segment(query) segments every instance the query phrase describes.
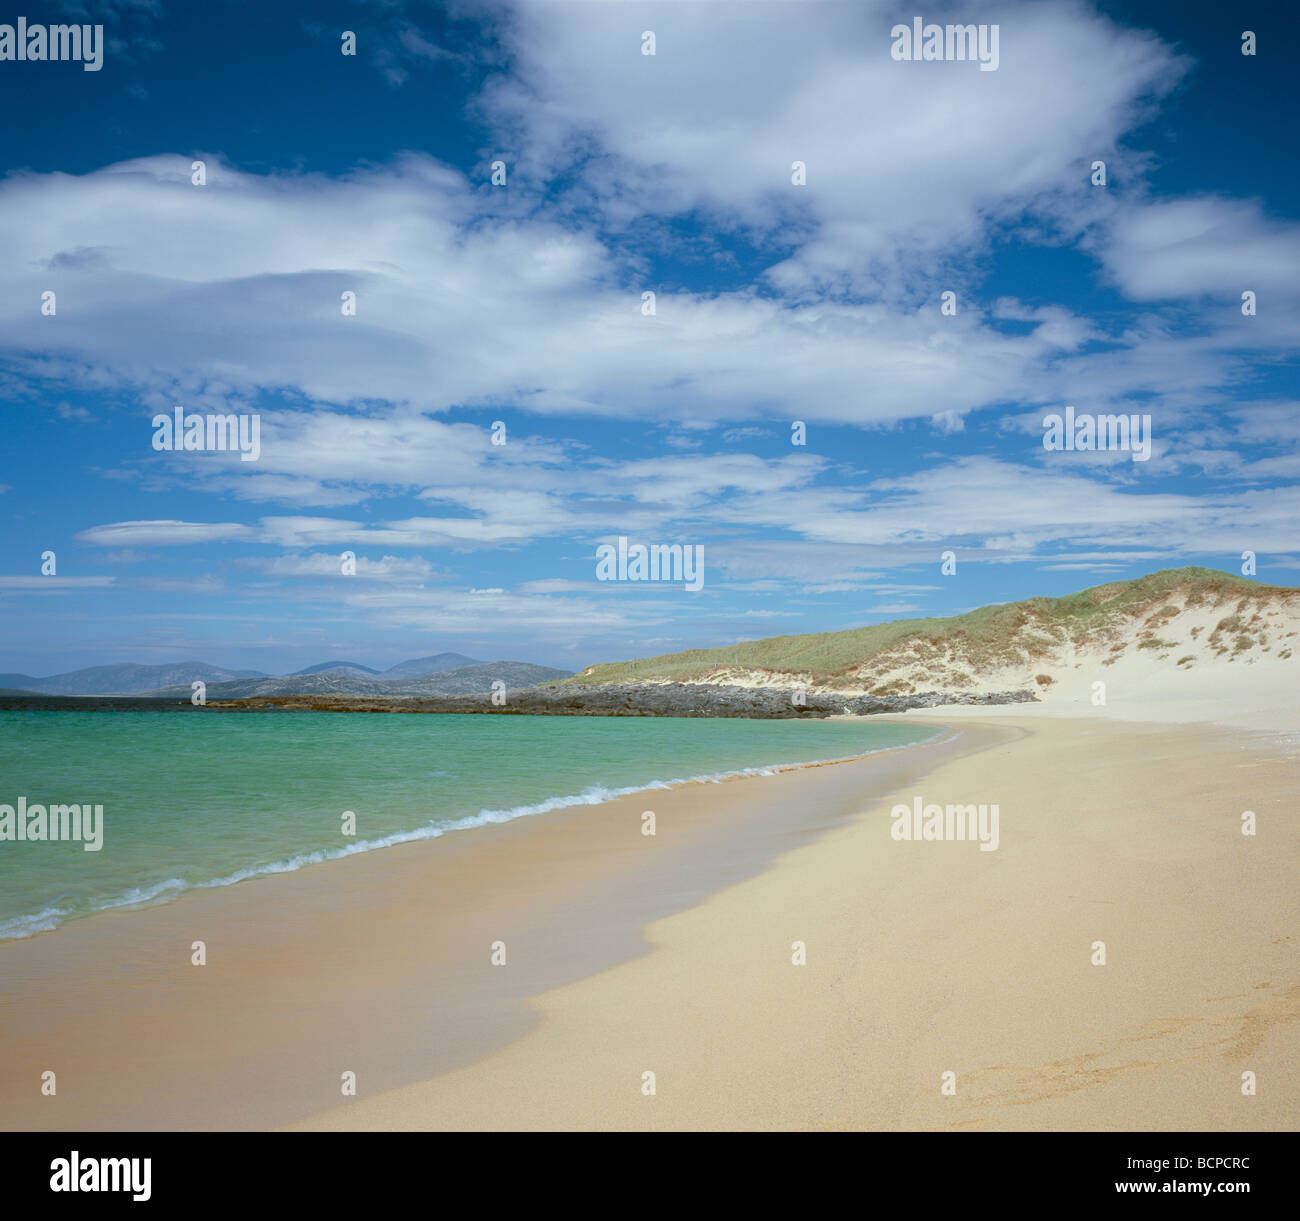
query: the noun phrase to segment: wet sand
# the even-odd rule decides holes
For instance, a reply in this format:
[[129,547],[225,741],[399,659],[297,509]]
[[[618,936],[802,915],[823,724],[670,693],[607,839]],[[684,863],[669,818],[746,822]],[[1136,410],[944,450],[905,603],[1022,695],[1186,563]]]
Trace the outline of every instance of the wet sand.
[[[1209,727],[981,716],[1017,736],[949,763],[879,799],[865,799],[861,816],[789,851],[765,872],[647,928],[650,953],[532,999],[541,1022],[522,1038],[462,1069],[396,1090],[346,1101],[301,1126],[315,1128],[522,1129],[1287,1130],[1300,1123],[1300,920],[1297,738]],[[890,837],[892,804],[923,801],[998,803],[1001,846],[985,854],[972,842],[898,842]],[[1257,835],[1240,833],[1245,809],[1257,814]],[[807,965],[793,965],[796,941],[806,943]]]
[[[0,1120],[6,1128],[657,1129],[995,1129],[1246,1130],[1295,1128],[1300,1045],[1299,734],[988,711],[972,717],[917,716],[947,739],[854,761],[634,796],[381,851],[186,897],[161,908],[97,916],[0,949]],[[899,842],[890,836],[892,806],[921,801],[998,804],[999,849],[968,842]],[[42,1070],[58,1071],[57,1097],[39,1095]],[[191,941],[206,940],[209,966],[190,966]],[[1242,811],[1255,811],[1258,834],[1241,835]],[[342,1097],[342,1073],[356,1073],[357,1097]],[[641,835],[644,810],[656,811],[657,835]],[[491,965],[495,941],[506,943],[506,965]]]
[[[641,794],[390,848],[183,897],[165,906],[97,915],[26,940],[0,943],[0,1124],[9,1129],[271,1128],[317,1112],[339,1100],[343,1072],[355,1073],[361,1096],[469,1065],[532,1030],[539,1021],[527,998],[645,953],[644,926],[759,872],[779,855],[856,815],[866,799],[957,755],[1005,738],[1008,730],[981,726],[951,732],[935,726],[936,741],[841,763]],[[41,1096],[43,1071],[56,1072],[57,1095]],[[191,965],[192,943],[205,942],[207,966]],[[656,812],[656,835],[642,835],[642,814]],[[505,942],[505,966],[492,965],[494,942]]]

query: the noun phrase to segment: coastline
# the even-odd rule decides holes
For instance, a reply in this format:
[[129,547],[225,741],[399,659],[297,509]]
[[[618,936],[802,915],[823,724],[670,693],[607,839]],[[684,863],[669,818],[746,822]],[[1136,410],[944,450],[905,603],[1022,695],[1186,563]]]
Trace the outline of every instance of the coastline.
[[[851,759],[629,794],[598,805],[570,806],[433,840],[413,841],[215,890],[193,890],[164,905],[98,913],[32,938],[0,942],[0,1012],[8,1048],[0,1067],[0,1124],[9,1129],[263,1128],[289,1122],[329,1106],[343,1071],[356,1072],[367,1091],[398,1086],[475,1061],[526,1033],[536,1022],[527,998],[646,952],[644,926],[757,873],[794,843],[806,842],[855,813],[864,787],[875,792],[1006,734],[979,726],[944,734]],[[47,1099],[31,1086],[48,1067],[58,1071],[58,1095]],[[507,968],[492,967],[489,947],[500,939],[510,948]],[[641,835],[641,815],[648,806],[658,814],[658,835]],[[193,941],[205,941],[207,966],[189,963]]]
[[[1298,1123],[1296,1022],[1300,1022],[1300,909],[1293,885],[1300,835],[1291,807],[1300,768],[1291,734],[1054,716],[986,718],[1013,736],[864,802],[859,816],[784,854],[765,871],[645,929],[652,952],[531,999],[539,1023],[514,1042],[461,1069],[402,1088],[345,1101],[293,1126],[299,1129],[461,1129],[1288,1130]],[[972,843],[896,843],[888,835],[891,797],[1000,802],[1001,849],[982,855]],[[1241,812],[1259,815],[1257,836],[1241,835]],[[807,944],[807,966],[791,965],[793,941]],[[945,1072],[956,1073],[956,1093],[940,1092]],[[655,1072],[655,1095],[643,1094],[644,1072]],[[1093,963],[1098,940],[1106,944],[1106,965]],[[1243,1073],[1255,1074],[1256,1093],[1245,1093]]]
[[[843,744],[790,743],[774,750],[817,753],[803,761],[723,766],[721,770],[692,771],[689,765],[671,775],[681,760],[674,755],[664,770],[670,774],[630,783],[601,782],[578,779],[566,792],[561,781],[556,791],[540,796],[535,792],[525,800],[480,808],[413,826],[407,824],[355,839],[342,846],[297,847],[286,845],[281,855],[259,861],[232,861],[209,870],[206,877],[155,876],[152,880],[123,881],[117,893],[97,896],[91,908],[60,908],[37,902],[38,910],[0,915],[0,944],[53,931],[75,921],[107,912],[142,910],[172,901],[188,893],[235,885],[262,876],[279,876],[308,867],[409,843],[435,840],[453,834],[581,806],[601,805],[625,796],[646,796],[691,784],[715,784],[751,776],[761,776],[865,758],[904,745],[922,745],[943,733],[939,730],[919,732],[892,721],[898,737],[913,740],[878,744],[846,754],[839,752]],[[862,723],[860,718],[838,716],[817,719],[844,723]]]
[[[860,758],[622,797],[188,895],[164,906],[97,915],[29,940],[0,943],[0,1011],[9,1039],[0,1068],[0,1123],[7,1129],[852,1129],[1252,1130],[1295,1127],[1300,916],[1292,881],[1300,834],[1289,807],[1300,775],[1294,734],[1065,715],[1039,706],[1025,712],[969,710],[906,716],[949,734]],[[1002,842],[986,854],[974,843],[899,843],[889,837],[891,805],[914,800],[998,803]],[[59,1071],[59,1096],[41,1098],[36,1083],[47,1067]],[[1247,807],[1260,817],[1258,837],[1242,837],[1237,820]],[[357,1098],[340,1099],[341,1073],[357,1073]],[[194,938],[209,946],[205,969],[188,963]],[[658,835],[639,833],[646,807],[656,810]],[[1107,966],[1089,962],[1095,940],[1107,943]],[[940,1094],[942,1072],[956,1072],[957,1094]],[[793,942],[807,945],[807,966],[791,964]],[[1257,1074],[1258,1094],[1241,1094],[1244,1071]],[[643,1072],[656,1072],[656,1095],[642,1095]],[[504,967],[489,961],[495,941],[508,947]]]

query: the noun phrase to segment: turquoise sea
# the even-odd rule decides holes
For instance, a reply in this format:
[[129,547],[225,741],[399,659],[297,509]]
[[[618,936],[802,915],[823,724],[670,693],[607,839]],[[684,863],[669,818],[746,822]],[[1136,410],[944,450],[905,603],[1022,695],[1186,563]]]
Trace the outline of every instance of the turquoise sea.
[[[193,888],[230,885],[255,875],[295,870],[319,861],[671,784],[764,770],[779,765],[851,757],[923,740],[935,732],[922,726],[858,722],[222,711],[154,708],[122,711],[0,711],[0,806],[74,804],[103,806],[103,845],[87,852],[81,843],[0,840],[0,938],[25,937],[100,910],[163,902]],[[356,814],[356,835],[342,834],[344,811]]]

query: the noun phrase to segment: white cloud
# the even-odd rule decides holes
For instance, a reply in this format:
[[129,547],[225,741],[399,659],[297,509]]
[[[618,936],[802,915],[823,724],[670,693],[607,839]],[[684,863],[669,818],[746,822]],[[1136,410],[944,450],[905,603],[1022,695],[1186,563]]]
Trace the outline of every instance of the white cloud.
[[1256,291],[1264,315],[1281,299],[1294,304],[1298,294],[1295,269],[1300,266],[1300,225],[1268,219],[1257,202],[1206,196],[1192,198],[1149,201],[1119,208],[1107,227],[1107,239],[1100,249],[1108,273],[1131,299],[1143,301],[1196,298],[1205,295],[1219,295],[1228,310],[1239,310],[1242,291]]
[[[1034,2],[1000,8],[1001,65],[987,74],[967,64],[926,65],[894,62],[888,55],[897,6],[873,1],[854,4],[644,5],[632,20],[625,6],[560,3],[514,5],[505,28],[513,69],[485,88],[484,112],[517,137],[522,174],[542,181],[563,168],[581,166],[575,195],[599,205],[612,222],[704,208],[718,225],[743,227],[768,243],[797,247],[770,274],[782,289],[873,287],[929,281],[939,267],[958,268],[957,254],[981,245],[987,221],[1071,200],[1071,213],[1092,206],[1087,168],[1096,157],[1114,158],[1122,134],[1147,112],[1151,97],[1172,88],[1187,65],[1151,35],[1119,28],[1078,5]],[[791,162],[807,164],[808,186],[791,186]],[[641,29],[656,32],[656,55],[641,56]]]
[[[338,578],[340,574],[340,555],[315,553],[299,555],[283,555],[267,558],[250,556],[244,563],[272,577],[299,578]],[[430,563],[421,557],[399,557],[385,555],[375,561],[359,554],[355,559],[355,572],[348,579],[412,583],[436,579],[436,571]]]
[[[1066,4],[1015,5],[1002,13],[1002,64],[996,73],[890,60],[887,6],[652,6],[659,54],[646,58],[625,7],[526,3],[500,14],[512,72],[491,79],[477,108],[512,154],[510,189],[498,192],[420,154],[332,179],[305,173],[248,174],[208,156],[208,186],[190,185],[190,156],[150,156],[79,176],[15,174],[0,184],[0,262],[14,269],[14,287],[0,304],[7,349],[28,374],[102,386],[163,388],[177,400],[281,388],[323,405],[392,403],[435,412],[457,406],[610,416],[694,425],[764,417],[869,424],[924,417],[953,432],[967,412],[992,404],[1060,398],[1080,383],[1110,397],[1161,387],[1189,398],[1225,384],[1238,370],[1228,349],[1244,340],[1234,329],[1219,340],[1120,335],[1116,352],[1078,354],[1095,329],[1060,305],[979,307],[974,267],[993,226],[1031,210],[1075,226],[1113,224],[1113,251],[1097,236],[1099,255],[1141,295],[1161,276],[1157,268],[1128,271],[1113,261],[1160,262],[1139,222],[1087,184],[1086,165],[1111,151],[1184,67],[1161,43]],[[649,282],[639,256],[623,253],[619,229],[700,208],[709,226],[754,238],[768,272],[764,288],[695,293]],[[239,496],[323,505],[356,503],[359,483],[401,479],[422,445],[365,446],[363,432],[394,425],[330,421],[340,456],[352,456],[357,483],[288,464],[229,474]],[[57,318],[41,318],[28,305],[46,288],[60,293]],[[1246,344],[1290,343],[1275,322],[1255,327]],[[959,316],[938,316],[938,288],[959,289]],[[789,186],[791,159],[809,163],[810,186]],[[341,316],[341,292],[358,292],[357,317]],[[444,470],[466,445],[448,430]],[[657,291],[657,314],[642,317],[640,293]],[[561,174],[575,183],[557,198],[547,194]],[[1261,254],[1278,234],[1270,230],[1250,249]],[[1007,334],[1008,318],[1030,324]]]
[[114,547],[195,544],[236,540],[251,540],[257,536],[254,528],[237,523],[203,523],[172,520],[128,521],[92,527],[75,536],[78,540],[101,546]]
[[19,593],[49,593],[75,591],[90,588],[101,588],[113,586],[116,578],[109,576],[76,577],[0,575],[0,591]]

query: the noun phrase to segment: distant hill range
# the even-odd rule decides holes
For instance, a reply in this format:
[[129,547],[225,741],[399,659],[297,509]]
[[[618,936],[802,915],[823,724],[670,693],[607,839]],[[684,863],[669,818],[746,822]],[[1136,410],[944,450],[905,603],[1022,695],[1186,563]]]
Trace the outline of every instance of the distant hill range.
[[[463,666],[417,677],[390,679],[385,676],[374,679],[359,678],[335,671],[295,676],[250,678],[208,684],[205,695],[209,702],[284,695],[323,695],[330,694],[378,697],[490,694],[496,682],[504,683],[507,690],[516,690],[569,677],[572,672],[527,663],[502,661]],[[188,685],[152,693],[163,696],[182,695],[188,697],[191,689]]]
[[[401,662],[383,671],[357,663],[345,661],[336,661],[321,663],[293,673],[290,677],[330,674],[341,675],[353,678],[386,680],[425,677],[429,675],[480,664],[477,660],[458,653],[448,652]],[[259,677],[267,677],[262,675],[248,675]]]
[[419,678],[481,664],[475,659],[457,653],[450,652],[402,662],[383,672],[383,679]]
[[311,666],[295,672],[287,677],[296,677],[327,673],[345,674],[351,676],[361,678],[369,678],[377,675],[381,672],[373,668],[356,663],[341,661],[331,661]]
[[491,693],[493,682],[502,682],[511,690],[568,677],[571,671],[511,661],[483,663],[457,653],[445,653],[401,662],[385,671],[347,661],[332,661],[311,666],[290,675],[276,676],[253,670],[231,670],[197,661],[152,666],[127,663],[87,668],[41,678],[23,674],[0,674],[0,691],[73,696],[133,695],[189,698],[194,680],[205,682],[209,699],[237,699],[255,695],[316,694],[351,694],[377,696]]
[[21,674],[0,674],[0,688],[15,689],[42,694],[61,695],[94,695],[139,694],[160,688],[184,684],[188,690],[190,682],[200,680],[208,684],[254,677],[264,677],[261,672],[253,670],[232,670],[195,661],[174,664],[146,665],[127,663],[86,668],[42,678]]
[[848,695],[905,696],[936,690],[975,693],[1029,689],[1050,700],[1096,680],[1116,679],[1127,690],[1175,672],[1196,672],[1223,665],[1243,667],[1291,662],[1300,639],[1300,589],[1272,586],[1205,568],[1189,567],[1096,586],[1062,598],[1037,598],[986,607],[954,617],[904,620],[836,632],[772,637],[729,646],[588,666],[564,686],[671,683],[793,688]]

